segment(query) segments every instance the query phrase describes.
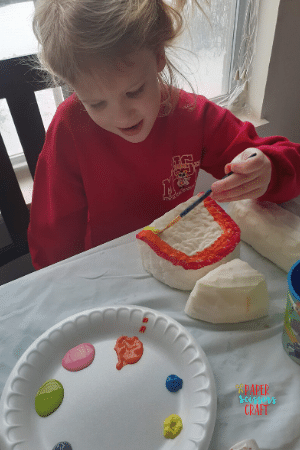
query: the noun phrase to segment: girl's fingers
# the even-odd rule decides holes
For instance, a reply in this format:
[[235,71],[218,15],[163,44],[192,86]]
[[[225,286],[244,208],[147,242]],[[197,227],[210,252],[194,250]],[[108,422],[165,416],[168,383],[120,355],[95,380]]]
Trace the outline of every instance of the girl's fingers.
[[[256,198],[261,196],[266,192],[271,179],[272,168],[271,163],[268,157],[263,154],[259,149],[249,148],[234,158],[231,163],[227,164],[225,167],[225,172],[233,171],[234,173],[223,180],[219,180],[212,184],[212,198],[220,202],[231,201],[247,198]],[[255,152],[256,156],[249,158]]]
[[[263,160],[265,156],[259,149],[252,148],[248,148],[241,153],[236,156],[230,163],[225,166],[225,173],[229,173],[231,171],[242,174],[250,174],[250,173],[260,169],[263,164]],[[253,157],[249,157],[255,153],[257,155]]]
[[248,179],[241,183],[240,175],[239,177],[240,183],[238,186],[224,190],[220,190],[219,192],[213,190],[211,197],[216,201],[223,202],[234,201],[247,198],[257,198],[263,195],[266,191],[268,186],[268,182],[264,181],[264,177],[260,176],[250,180]]
[[220,203],[225,203],[229,202],[242,200],[249,199],[256,199],[262,196],[263,194],[261,191],[261,189],[256,189],[256,190],[243,194],[238,195],[234,196],[230,195],[218,198],[215,199],[214,197],[212,198],[216,201]]
[[244,184],[249,181],[250,182],[260,177],[260,171],[256,171],[258,172],[254,172],[251,174],[236,174],[234,173],[228,177],[223,180],[220,180],[213,183],[211,187],[213,194],[218,194],[224,191],[230,190],[240,186],[240,185]]

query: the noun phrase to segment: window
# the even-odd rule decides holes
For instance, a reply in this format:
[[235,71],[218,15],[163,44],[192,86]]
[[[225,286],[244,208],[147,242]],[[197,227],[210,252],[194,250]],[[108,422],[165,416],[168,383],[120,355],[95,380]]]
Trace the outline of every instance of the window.
[[[230,66],[232,55],[235,24],[235,19],[238,0],[211,0],[211,5],[210,9],[203,7],[207,17],[197,8],[195,8],[189,27],[180,38],[178,42],[178,47],[183,47],[176,49],[177,56],[171,51],[170,56],[183,75],[190,81],[197,93],[204,95],[209,98],[214,98],[226,94],[228,90]],[[184,83],[184,90],[192,91],[187,83]]]
[[[247,34],[252,36],[255,28],[255,15],[252,10],[258,4],[258,0],[212,0],[210,9],[203,7],[210,21],[197,9],[195,9],[190,25],[189,31],[185,31],[178,42],[176,52],[171,50],[169,55],[171,60],[192,84],[196,92],[226,105],[227,99],[243,89],[248,67],[243,67],[248,60],[245,56],[249,50]],[[34,10],[34,2],[26,0],[0,0],[0,32],[1,38],[0,59],[5,59],[37,52],[37,43],[33,34],[31,23]],[[0,99],[0,130],[9,154],[15,162],[24,161],[17,155],[22,155],[22,149],[5,101]],[[47,129],[57,106],[63,99],[60,87],[55,90],[41,91],[36,94],[46,130]],[[190,91],[190,87],[183,79],[183,89]],[[180,46],[190,51],[182,50]]]
[[[2,60],[20,56],[28,55],[37,53],[37,42],[32,30],[32,19],[34,12],[34,1],[6,0],[0,0],[0,37],[1,41],[0,52],[0,59]],[[5,99],[0,99],[0,131],[9,155],[13,160],[15,165],[23,161],[22,152],[22,148],[16,131]],[[47,129],[58,105],[63,99],[60,88],[53,90],[51,89],[37,92],[36,97],[41,113],[45,129]]]
[[28,54],[36,53],[37,49],[37,44],[31,28],[31,18],[34,12],[34,5],[33,1],[7,0],[0,0],[0,10],[1,36],[0,59],[7,59],[16,56],[20,56]]
[[[182,35],[177,44],[176,52],[170,51],[170,57],[176,66],[192,85],[196,92],[205,96],[224,106],[231,106],[245,89],[250,73],[256,35],[259,0],[210,0],[210,9],[204,6],[205,16],[199,9],[195,8],[189,28]],[[191,93],[189,84],[185,81],[182,87]]]

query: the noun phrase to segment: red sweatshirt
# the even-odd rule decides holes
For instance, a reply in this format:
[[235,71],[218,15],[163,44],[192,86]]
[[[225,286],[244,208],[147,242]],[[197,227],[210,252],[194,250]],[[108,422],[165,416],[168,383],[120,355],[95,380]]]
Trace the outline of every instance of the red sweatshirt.
[[260,148],[272,161],[272,177],[268,190],[261,199],[280,203],[300,195],[300,145],[292,143],[282,137],[259,138],[253,125],[247,122],[243,123],[227,110],[218,106],[201,96],[197,96],[196,108],[191,112],[185,106],[194,102],[194,96],[181,90],[179,101],[174,112],[166,117],[158,117],[148,137],[142,143],[130,143],[119,136],[105,130],[94,123],[74,94],[59,106],[46,135],[45,144],[38,161],[35,175],[28,240],[34,268],[38,269],[46,266],[145,226],[180,203],[185,201],[193,195],[198,173],[200,167],[220,180],[224,175],[224,167],[238,154],[250,147]]

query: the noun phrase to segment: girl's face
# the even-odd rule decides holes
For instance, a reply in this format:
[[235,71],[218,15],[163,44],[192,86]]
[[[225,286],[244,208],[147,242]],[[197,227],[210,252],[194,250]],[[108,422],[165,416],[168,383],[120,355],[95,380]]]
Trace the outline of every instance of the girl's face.
[[118,135],[128,141],[134,143],[142,142],[149,134],[157,117],[161,103],[161,91],[157,75],[165,67],[165,57],[163,52],[157,56],[149,50],[142,50],[131,55],[128,62],[117,62],[114,68],[108,69],[94,64],[86,74],[80,78],[73,86],[78,96],[92,120],[103,129]]

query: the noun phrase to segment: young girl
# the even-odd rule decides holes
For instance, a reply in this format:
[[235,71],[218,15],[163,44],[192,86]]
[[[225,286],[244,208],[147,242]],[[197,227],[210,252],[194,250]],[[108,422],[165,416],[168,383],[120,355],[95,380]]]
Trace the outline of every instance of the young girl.
[[[76,92],[60,105],[47,132],[45,144],[38,161],[35,177],[28,238],[33,264],[38,269],[145,226],[161,215],[192,196],[200,167],[219,179],[231,170],[235,173],[226,179],[213,184],[213,198],[219,202],[253,198],[281,203],[300,194],[300,146],[282,137],[259,138],[250,122],[243,123],[227,110],[217,106],[203,97],[187,93],[172,86],[172,67],[164,51],[181,31],[183,24],[182,13],[189,0],[176,0],[173,6],[162,0],[39,0],[36,5],[34,29],[41,46],[40,60],[54,77],[71,86]],[[255,152],[257,156],[247,159]]]

